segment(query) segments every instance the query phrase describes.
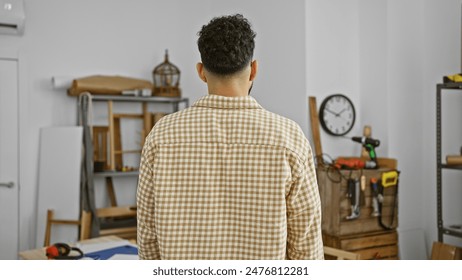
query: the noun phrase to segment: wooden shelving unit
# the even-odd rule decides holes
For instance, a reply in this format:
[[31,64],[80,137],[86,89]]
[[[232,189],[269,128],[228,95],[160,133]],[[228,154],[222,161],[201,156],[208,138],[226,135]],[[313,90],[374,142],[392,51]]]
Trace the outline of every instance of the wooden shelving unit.
[[[116,234],[123,238],[132,239],[136,238],[136,206],[119,206],[117,200],[113,185],[113,178],[128,177],[138,178],[138,170],[126,171],[120,169],[123,165],[122,158],[123,153],[140,153],[142,150],[123,150],[120,140],[121,131],[120,118],[136,118],[143,122],[142,140],[149,133],[154,123],[154,113],[149,112],[148,103],[170,104],[172,113],[180,110],[181,103],[185,108],[189,106],[189,98],[147,97],[112,95],[98,95],[84,94],[79,96],[78,109],[78,118],[84,128],[84,147],[85,153],[82,174],[81,203],[82,209],[92,213],[92,224],[91,237],[102,236],[106,234]],[[94,126],[91,132],[89,125],[90,121],[88,112],[92,110],[91,106],[95,102],[105,102],[107,106],[107,126]],[[96,208],[95,199],[94,178],[104,178],[111,206],[104,208]],[[141,103],[140,114],[122,114],[115,112],[114,103]],[[101,170],[95,172],[96,160],[102,160],[98,166]]]

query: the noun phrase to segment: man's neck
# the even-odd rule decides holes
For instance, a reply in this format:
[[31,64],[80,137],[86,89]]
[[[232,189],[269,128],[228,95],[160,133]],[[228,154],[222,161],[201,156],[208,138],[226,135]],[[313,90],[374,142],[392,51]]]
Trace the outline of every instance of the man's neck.
[[248,84],[240,82],[239,80],[227,80],[226,82],[220,81],[209,81],[208,84],[208,93],[210,94],[223,96],[228,97],[233,97],[248,96]]

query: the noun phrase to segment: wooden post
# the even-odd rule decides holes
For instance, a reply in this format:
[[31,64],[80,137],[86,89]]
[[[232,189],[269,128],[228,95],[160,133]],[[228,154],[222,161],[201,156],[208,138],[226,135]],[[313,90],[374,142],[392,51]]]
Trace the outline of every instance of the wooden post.
[[148,110],[148,105],[145,101],[143,104],[143,129],[144,127],[142,135],[141,148],[143,147],[145,139],[150,132],[152,128],[152,120],[151,115]]
[[108,121],[109,125],[110,143],[110,156],[109,169],[111,170],[115,170],[115,138],[113,110],[113,101],[109,99],[108,104]]

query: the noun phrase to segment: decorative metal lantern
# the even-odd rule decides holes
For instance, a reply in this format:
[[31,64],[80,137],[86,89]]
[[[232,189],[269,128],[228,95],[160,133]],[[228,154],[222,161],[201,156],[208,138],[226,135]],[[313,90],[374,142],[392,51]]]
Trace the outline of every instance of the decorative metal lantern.
[[153,96],[174,97],[181,97],[181,89],[179,88],[180,74],[180,69],[168,61],[168,49],[165,53],[165,58],[164,62],[154,68],[153,73]]

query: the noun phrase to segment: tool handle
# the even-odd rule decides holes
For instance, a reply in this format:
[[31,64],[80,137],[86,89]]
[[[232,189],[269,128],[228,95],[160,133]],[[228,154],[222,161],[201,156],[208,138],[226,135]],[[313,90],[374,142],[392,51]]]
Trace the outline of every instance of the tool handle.
[[370,183],[372,190],[373,195],[376,196],[378,195],[378,179],[374,177],[370,179]]
[[347,196],[348,198],[352,198],[354,196],[354,192],[355,182],[353,179],[348,179],[347,184]]
[[376,162],[377,158],[374,146],[370,144],[366,144],[365,147],[369,154],[370,159],[375,162]]
[[375,147],[378,147],[380,144],[380,140],[367,137],[352,137],[351,139],[356,142],[361,143],[364,145],[368,145],[367,144],[371,145]]
[[355,180],[354,195],[354,201],[352,201],[353,203],[356,207],[359,206],[360,200],[360,193],[361,195],[360,188],[360,180]]

